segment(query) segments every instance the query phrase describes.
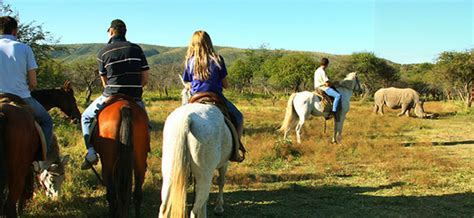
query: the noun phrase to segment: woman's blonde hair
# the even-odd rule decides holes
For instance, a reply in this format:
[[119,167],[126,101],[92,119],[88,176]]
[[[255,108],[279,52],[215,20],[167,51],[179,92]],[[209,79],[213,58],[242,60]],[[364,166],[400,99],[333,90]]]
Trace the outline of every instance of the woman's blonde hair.
[[193,35],[186,54],[185,63],[187,65],[190,58],[194,57],[194,79],[200,80],[202,81],[210,79],[209,65],[210,59],[214,61],[219,69],[221,69],[221,59],[219,55],[215,51],[210,37],[208,33],[204,31],[196,31]]

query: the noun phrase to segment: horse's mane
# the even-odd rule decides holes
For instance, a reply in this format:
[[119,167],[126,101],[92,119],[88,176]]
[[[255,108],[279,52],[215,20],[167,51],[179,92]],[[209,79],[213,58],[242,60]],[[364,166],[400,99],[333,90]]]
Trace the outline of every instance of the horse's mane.
[[339,87],[347,88],[348,89],[352,89],[352,87],[351,87],[353,83],[353,81],[356,75],[356,72],[350,72],[352,73],[347,74],[345,78],[343,80],[339,81],[338,86]]

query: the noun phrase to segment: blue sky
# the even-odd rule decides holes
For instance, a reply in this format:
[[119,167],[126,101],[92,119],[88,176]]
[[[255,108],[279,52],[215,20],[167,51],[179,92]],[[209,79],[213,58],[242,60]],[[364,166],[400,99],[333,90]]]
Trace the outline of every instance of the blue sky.
[[195,30],[202,29],[209,33],[215,45],[243,48],[257,48],[265,42],[270,48],[322,52],[334,54],[347,54],[364,51],[374,52],[378,56],[400,63],[434,62],[438,54],[443,51],[460,51],[474,47],[474,0],[331,0],[320,1],[312,0],[162,0],[19,0],[3,0],[18,10],[22,22],[35,21],[49,31],[63,43],[105,43],[108,39],[106,31],[111,20],[119,18],[126,22],[128,31],[127,37],[131,42],[170,46],[186,46]]

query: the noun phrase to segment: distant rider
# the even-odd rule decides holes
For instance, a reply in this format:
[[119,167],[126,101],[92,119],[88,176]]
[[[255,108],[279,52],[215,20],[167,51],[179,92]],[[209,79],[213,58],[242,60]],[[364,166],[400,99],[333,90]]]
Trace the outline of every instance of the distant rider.
[[325,71],[328,68],[329,64],[329,60],[326,58],[322,58],[320,63],[320,67],[315,71],[314,78],[314,85],[315,89],[319,89],[323,90],[326,94],[334,98],[333,106],[332,109],[332,113],[335,114],[340,103],[341,96],[333,87],[333,85],[329,80]]

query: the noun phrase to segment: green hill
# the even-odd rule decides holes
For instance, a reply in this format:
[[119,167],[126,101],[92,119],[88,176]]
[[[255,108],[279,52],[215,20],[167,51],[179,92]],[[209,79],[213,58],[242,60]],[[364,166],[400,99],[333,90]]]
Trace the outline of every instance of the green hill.
[[[179,63],[183,62],[187,47],[169,47],[145,44],[140,44],[145,54],[150,65],[155,65],[175,63]],[[104,46],[104,44],[96,43],[89,44],[70,44],[60,45],[67,49],[64,51],[56,51],[53,53],[53,57],[67,62],[76,61],[88,58],[95,58],[100,49]],[[236,59],[244,55],[248,49],[244,49],[228,47],[223,47],[217,46],[216,48],[217,52],[223,56],[227,65],[231,65]],[[330,58],[332,63],[337,63],[349,56],[345,55],[335,55],[316,52],[302,52],[307,53],[314,55],[318,59],[324,56]],[[301,52],[303,51],[293,51],[283,50],[284,55],[295,52]]]

